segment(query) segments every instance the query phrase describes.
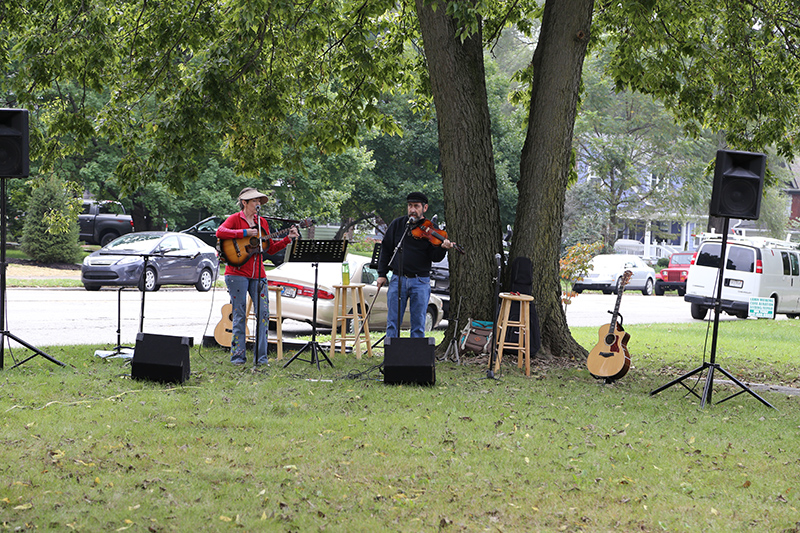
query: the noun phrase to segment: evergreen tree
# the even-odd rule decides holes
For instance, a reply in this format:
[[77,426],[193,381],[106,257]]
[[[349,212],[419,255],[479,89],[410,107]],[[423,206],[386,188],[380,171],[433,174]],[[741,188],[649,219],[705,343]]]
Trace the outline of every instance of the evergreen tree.
[[63,181],[57,178],[49,178],[44,180],[32,191],[25,219],[21,247],[22,251],[36,261],[44,263],[74,263],[80,261],[81,249],[78,243],[79,233],[74,199]]

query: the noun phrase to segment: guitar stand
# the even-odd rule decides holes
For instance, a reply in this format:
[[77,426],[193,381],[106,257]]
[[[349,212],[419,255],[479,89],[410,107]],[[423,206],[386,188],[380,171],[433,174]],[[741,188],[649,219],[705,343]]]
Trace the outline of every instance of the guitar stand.
[[[284,364],[283,368],[288,367],[295,359],[317,365],[318,370],[321,370],[318,352],[332,368],[334,366],[316,339],[317,330],[316,325],[317,320],[318,282],[319,262],[344,262],[346,256],[347,240],[304,240],[296,242],[291,251],[290,262],[311,262],[315,270],[312,321],[312,340],[308,342],[293,356]],[[299,359],[300,355],[308,349],[312,352],[309,360]]]

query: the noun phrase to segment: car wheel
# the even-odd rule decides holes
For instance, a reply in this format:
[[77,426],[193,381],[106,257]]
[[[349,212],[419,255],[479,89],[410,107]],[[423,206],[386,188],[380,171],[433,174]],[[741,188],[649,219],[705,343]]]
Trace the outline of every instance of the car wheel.
[[582,288],[578,289],[574,289],[573,287],[573,289],[576,294],[580,294],[584,291],[583,290]]
[[201,272],[197,282],[196,281],[195,287],[198,291],[202,292],[206,292],[210,290],[213,284],[214,280],[213,274],[210,269],[205,268]]
[[[620,278],[615,281],[614,286],[611,290],[612,294],[619,294],[619,288],[621,284],[621,278]],[[624,287],[622,289],[624,292]]]
[[685,288],[681,289],[680,287],[677,291],[678,296],[682,296],[681,297],[685,296],[686,292]]
[[603,289],[602,292],[603,294],[608,295],[609,295],[616,291],[614,291],[611,289]]
[[[347,334],[352,336],[356,334],[354,323],[354,319],[347,319],[345,326]],[[348,314],[352,315],[355,312],[352,308],[348,310]],[[363,333],[364,326],[362,322],[361,327]],[[365,318],[367,313],[364,313]],[[360,310],[360,304],[359,307]]]
[[692,318],[699,320],[705,319],[708,310],[696,303],[692,303],[690,309]]
[[654,290],[654,284],[652,279],[648,279],[646,282],[645,286],[641,291],[643,295],[652,295]]
[[658,296],[663,296],[664,294],[664,289],[657,285],[654,288],[654,294]]
[[86,291],[99,291],[101,287],[100,285],[86,284],[84,286]]
[[109,243],[118,237],[119,237],[119,234],[115,232],[111,231],[106,233],[101,236],[100,245],[103,246],[107,245]]
[[152,292],[157,291],[160,287],[156,283],[157,279],[157,275],[155,269],[151,267],[147,267],[144,273],[143,280],[140,280],[139,285],[139,289],[148,292]]
[[436,318],[436,312],[434,307],[428,307],[426,312],[425,323],[425,331],[428,332],[433,330],[434,325]]

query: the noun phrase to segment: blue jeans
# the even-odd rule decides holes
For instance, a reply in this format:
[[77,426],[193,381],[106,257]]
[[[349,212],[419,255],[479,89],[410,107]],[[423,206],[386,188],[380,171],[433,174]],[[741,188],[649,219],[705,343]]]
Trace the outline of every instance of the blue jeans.
[[400,318],[405,314],[406,305],[410,300],[410,307],[411,337],[424,337],[426,312],[430,297],[430,277],[422,277],[410,278],[393,275],[389,283],[387,294],[387,300],[388,310],[386,336],[390,338],[398,338],[401,321],[398,317],[397,297],[398,293],[398,282],[402,280],[400,292],[401,299]]
[[[257,335],[258,353],[256,358],[257,364],[267,364],[267,334],[269,322],[269,302],[266,279],[256,279],[235,275],[225,275],[225,281],[229,292],[232,308],[232,323],[231,362],[246,362],[246,305],[248,292],[253,303],[253,313],[256,313],[257,299],[260,295],[260,315],[257,319]],[[261,285],[261,291],[258,290],[259,281]]]

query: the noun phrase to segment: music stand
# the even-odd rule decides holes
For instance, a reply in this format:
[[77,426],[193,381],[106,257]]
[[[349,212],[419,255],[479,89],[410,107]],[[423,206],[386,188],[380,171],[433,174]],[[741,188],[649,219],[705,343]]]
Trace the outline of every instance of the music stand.
[[371,258],[369,265],[369,268],[377,270],[381,250],[382,242],[375,242]]
[[[715,361],[716,353],[719,319],[721,312],[721,298],[725,266],[727,242],[729,227],[729,217],[723,217],[724,221],[720,253],[718,278],[714,312],[715,312],[711,349],[709,361],[704,361],[702,365],[666,384],[654,390],[649,394],[652,396],[676,384],[680,384],[701,400],[701,409],[712,402],[712,392],[714,371],[718,370],[739,386],[742,390],[728,396],[716,403],[721,403],[746,392],[753,396],[765,405],[774,409],[776,408],[723,368]],[[693,375],[701,373],[704,369],[708,369],[706,380],[702,396],[698,394],[693,388],[689,388],[683,381]]]
[[[342,263],[346,258],[347,240],[297,240],[292,248],[289,260],[293,262],[311,262],[315,270],[313,301],[312,326],[312,340],[308,342],[291,358],[287,362],[283,368],[287,367],[296,359],[316,365],[320,370],[320,363],[318,353],[321,353],[330,366],[333,367],[332,363],[316,340],[317,303],[318,299],[318,275],[320,262]],[[309,347],[311,351],[311,356],[309,360],[298,358]]]

